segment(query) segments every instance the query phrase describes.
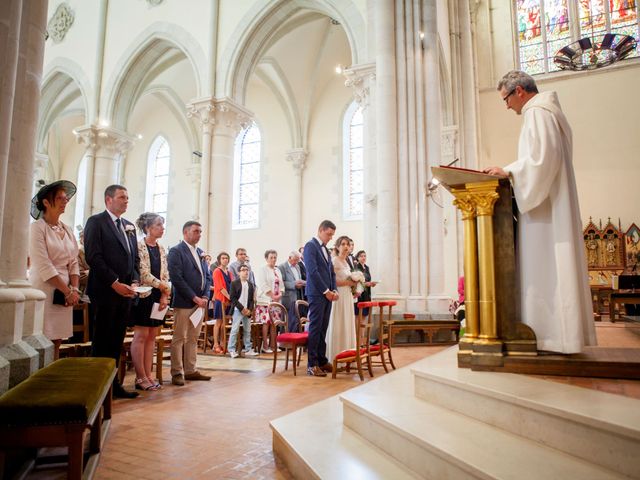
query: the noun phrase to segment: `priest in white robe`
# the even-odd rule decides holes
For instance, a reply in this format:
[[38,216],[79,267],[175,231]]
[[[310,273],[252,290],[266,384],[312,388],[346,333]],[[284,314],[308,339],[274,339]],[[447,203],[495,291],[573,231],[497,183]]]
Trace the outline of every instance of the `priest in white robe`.
[[538,350],[567,353],[580,353],[585,345],[596,345],[596,339],[586,260],[582,236],[582,228],[572,158],[572,133],[555,92],[538,93],[534,79],[524,72],[512,71],[505,75],[498,85],[498,90],[507,107],[522,115],[524,120],[519,140],[517,160],[504,168],[492,167],[485,169],[486,173],[510,178],[519,210],[517,255],[522,311],[522,321],[533,329],[536,335]]

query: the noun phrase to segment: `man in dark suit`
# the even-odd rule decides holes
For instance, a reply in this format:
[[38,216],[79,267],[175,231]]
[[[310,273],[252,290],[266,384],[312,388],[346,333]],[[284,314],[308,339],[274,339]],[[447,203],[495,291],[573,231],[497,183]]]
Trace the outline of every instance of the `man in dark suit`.
[[334,223],[325,219],[319,226],[317,235],[306,244],[304,251],[307,275],[306,292],[309,304],[308,368],[307,373],[313,376],[326,376],[328,372],[332,372],[332,367],[326,356],[326,343],[325,338],[329,323],[332,302],[338,299],[335,275],[329,251],[326,245],[332,238],[336,228]]
[[302,299],[302,291],[304,290],[306,283],[301,277],[301,272],[299,266],[299,262],[301,257],[300,253],[296,251],[292,251],[289,255],[288,260],[278,266],[281,273],[285,289],[281,302],[287,309],[289,322],[288,331],[293,332],[298,332],[299,322],[295,308],[295,304],[298,299]]
[[[86,260],[90,268],[87,286],[87,293],[95,310],[94,330],[92,344],[92,356],[97,357],[113,357],[118,365],[130,310],[132,299],[136,294],[134,290],[139,280],[139,264],[134,224],[120,217],[127,210],[128,196],[126,188],[120,185],[110,185],[105,191],[104,195],[106,210],[89,218],[84,229],[84,243]],[[135,398],[138,393],[125,391],[116,379],[114,383],[113,396],[119,398]]]
[[[212,377],[199,373],[196,368],[197,352],[197,342],[208,301],[208,294],[212,281],[211,274],[205,259],[205,254],[197,245],[202,233],[202,227],[200,223],[193,221],[187,221],[183,227],[183,241],[170,250],[168,256],[168,269],[173,288],[172,303],[175,312],[174,321],[174,331],[171,344],[171,364],[172,384],[180,386],[184,386],[186,380],[201,380],[208,381]],[[197,309],[201,309],[202,316],[195,325],[190,317],[195,314]]]
[[253,350],[251,340],[251,332],[250,317],[254,309],[254,285],[249,280],[249,265],[243,264],[238,267],[238,272],[239,278],[234,279],[231,283],[230,292],[230,302],[233,308],[232,314],[233,320],[227,347],[231,358],[237,358],[239,355],[236,349],[237,336],[241,323],[243,328],[243,332],[244,356],[258,356],[258,352]]

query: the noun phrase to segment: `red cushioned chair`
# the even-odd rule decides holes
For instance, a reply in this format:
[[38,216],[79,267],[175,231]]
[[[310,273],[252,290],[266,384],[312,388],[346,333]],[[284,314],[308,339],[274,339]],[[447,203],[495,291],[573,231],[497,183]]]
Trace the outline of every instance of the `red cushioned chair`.
[[[389,372],[387,365],[387,360],[393,369],[396,368],[393,362],[391,351],[389,327],[393,322],[391,319],[392,309],[397,303],[396,301],[378,301],[379,313],[377,325],[378,327],[378,344],[370,346],[370,355],[372,358],[371,362],[373,366],[382,366],[387,373]],[[379,362],[378,360],[374,361],[374,357],[380,357]],[[385,307],[389,308],[385,313]]]
[[[284,333],[277,335],[276,340],[277,347],[281,347],[285,349],[286,355],[285,366],[285,370],[288,370],[289,354],[290,349],[293,353],[293,369],[294,377],[296,374],[296,367],[299,362],[298,354],[298,350],[307,345],[308,337],[308,332],[288,332],[288,319],[287,310],[281,303],[273,302],[269,304],[270,309],[277,309],[280,313],[280,319],[274,322],[274,326],[284,325]],[[274,354],[272,373],[275,373],[278,353],[278,348],[274,348],[273,356]]]
[[[357,371],[362,382],[364,379],[362,364],[366,359],[369,375],[373,378],[373,373],[369,354],[370,350],[370,333],[372,325],[371,320],[373,307],[377,306],[377,302],[358,302],[359,313],[355,320],[356,334],[356,344],[354,349],[344,351],[337,354],[333,361],[333,371],[332,378],[336,378],[339,363],[346,364],[345,372],[350,373],[350,364],[356,363]],[[363,309],[368,308],[368,314],[366,320],[363,315]]]

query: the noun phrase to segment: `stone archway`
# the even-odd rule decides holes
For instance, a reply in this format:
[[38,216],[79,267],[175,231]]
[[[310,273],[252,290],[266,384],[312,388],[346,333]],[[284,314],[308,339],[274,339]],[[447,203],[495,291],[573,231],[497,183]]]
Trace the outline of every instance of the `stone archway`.
[[228,41],[228,46],[219,60],[220,70],[216,78],[216,97],[229,97],[238,104],[244,104],[248,80],[256,64],[262,55],[264,46],[282,24],[284,20],[296,12],[305,9],[326,15],[340,22],[346,34],[351,49],[353,66],[366,60],[366,36],[365,22],[357,8],[350,0],[321,0],[317,1],[305,0],[272,0],[262,9],[253,9],[246,14]]

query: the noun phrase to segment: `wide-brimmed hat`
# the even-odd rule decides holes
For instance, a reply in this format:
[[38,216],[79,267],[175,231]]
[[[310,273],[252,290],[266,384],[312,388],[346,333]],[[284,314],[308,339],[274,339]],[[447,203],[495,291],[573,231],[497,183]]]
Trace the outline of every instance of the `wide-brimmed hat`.
[[71,199],[76,192],[77,188],[72,182],[65,180],[58,180],[42,187],[40,189],[36,195],[32,198],[30,214],[36,220],[40,218],[44,210],[43,199],[52,191],[62,188],[65,192],[68,199]]

